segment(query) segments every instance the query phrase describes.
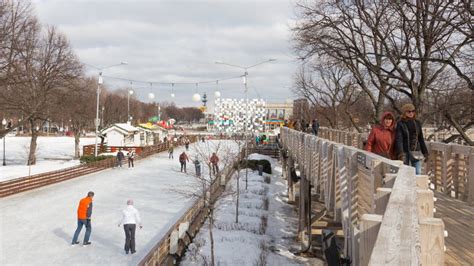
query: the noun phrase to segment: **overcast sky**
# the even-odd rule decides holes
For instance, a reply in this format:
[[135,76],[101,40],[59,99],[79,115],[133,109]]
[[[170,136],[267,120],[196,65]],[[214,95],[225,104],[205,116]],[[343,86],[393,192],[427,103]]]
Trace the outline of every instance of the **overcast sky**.
[[[34,0],[34,5],[40,20],[44,24],[54,25],[66,34],[79,58],[84,63],[102,67],[126,61],[128,65],[111,68],[103,71],[106,76],[145,81],[148,83],[133,82],[132,86],[141,100],[149,101],[147,95],[151,91],[149,82],[188,82],[192,83],[241,75],[243,70],[213,63],[217,60],[237,65],[249,66],[271,58],[278,60],[249,69],[249,96],[253,98],[259,95],[269,102],[282,102],[293,97],[289,88],[292,83],[292,78],[297,66],[292,48],[290,27],[294,18],[294,0],[250,1],[237,0],[207,1],[99,0]],[[159,101],[173,101],[180,106],[199,106],[191,100],[197,86],[176,84],[174,90],[176,97],[171,99],[171,85],[153,84],[153,91]],[[240,79],[219,82],[219,88],[224,98],[244,97],[243,83]],[[215,82],[199,85],[199,93],[207,92],[210,101],[214,99]],[[113,88],[129,86],[130,82],[105,78],[104,83]],[[96,70],[88,68],[86,72],[90,75],[98,75]]]

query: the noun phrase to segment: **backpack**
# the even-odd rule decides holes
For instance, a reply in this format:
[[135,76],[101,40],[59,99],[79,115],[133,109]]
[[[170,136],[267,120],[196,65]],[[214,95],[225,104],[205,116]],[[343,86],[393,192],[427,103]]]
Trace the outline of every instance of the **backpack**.
[[184,153],[179,156],[179,161],[181,162],[185,162],[186,158],[185,159],[185,154]]

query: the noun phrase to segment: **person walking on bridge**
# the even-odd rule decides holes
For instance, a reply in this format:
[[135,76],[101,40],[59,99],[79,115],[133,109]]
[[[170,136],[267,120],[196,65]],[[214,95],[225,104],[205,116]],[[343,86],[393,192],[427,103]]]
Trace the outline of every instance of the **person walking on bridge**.
[[371,130],[365,148],[365,150],[369,151],[389,159],[396,159],[394,145],[395,147],[395,122],[394,115],[390,112],[385,112],[382,116],[379,124],[374,126]]
[[406,104],[402,106],[402,115],[400,120],[397,124],[396,131],[396,146],[398,157],[398,159],[403,161],[405,165],[410,165],[415,167],[417,175],[421,174],[421,160],[427,161],[429,157],[428,151],[424,139],[420,121],[416,119],[416,112],[413,104]]
[[313,119],[311,126],[312,132],[316,137],[318,134],[320,125],[317,119]]
[[127,206],[122,212],[122,218],[118,225],[118,227],[123,224],[125,235],[125,242],[124,249],[126,254],[129,254],[129,250],[133,255],[136,251],[135,244],[135,237],[136,225],[138,224],[140,229],[142,229],[141,219],[138,211],[133,205],[133,200],[129,199],[127,202]]
[[77,213],[78,220],[77,221],[77,227],[72,240],[72,245],[79,244],[78,238],[83,226],[85,225],[86,229],[84,238],[83,245],[90,245],[89,239],[91,234],[91,218],[93,205],[92,200],[94,196],[94,192],[90,191],[85,198],[81,199],[78,206]]

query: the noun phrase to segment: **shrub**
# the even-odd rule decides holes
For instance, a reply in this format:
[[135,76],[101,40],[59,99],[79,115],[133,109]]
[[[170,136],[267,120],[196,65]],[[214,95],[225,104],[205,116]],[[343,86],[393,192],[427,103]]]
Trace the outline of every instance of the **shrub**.
[[96,157],[95,157],[92,155],[85,155],[80,157],[80,162],[83,163],[89,163],[104,160],[109,158],[113,158],[115,156],[109,155],[100,155]]
[[263,172],[270,174],[272,173],[271,167],[271,163],[267,160],[264,159],[260,160],[242,160],[240,164],[240,167],[243,168],[249,168],[253,170],[258,170],[258,165],[263,165]]

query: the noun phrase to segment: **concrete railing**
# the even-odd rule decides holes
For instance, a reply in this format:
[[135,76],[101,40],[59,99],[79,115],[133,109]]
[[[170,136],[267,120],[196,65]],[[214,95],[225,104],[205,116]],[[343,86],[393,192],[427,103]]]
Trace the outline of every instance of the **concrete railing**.
[[[322,138],[289,129],[283,128],[281,132],[282,146],[289,156],[283,161],[285,174],[289,176],[289,170],[293,165],[299,168],[302,180],[298,183],[293,183],[292,179],[288,178],[290,200],[299,185],[300,237],[303,243],[311,240],[311,230],[305,229],[308,222],[307,204],[312,198],[310,191],[319,196],[328,212],[332,214],[335,221],[342,224],[345,239],[344,252],[358,265],[444,265],[444,225],[442,220],[433,218],[433,192],[428,189],[428,176],[415,176],[414,168],[403,165],[401,161],[393,161],[362,150]],[[349,138],[350,134],[336,133],[325,135],[347,144],[358,144],[359,138]]]

